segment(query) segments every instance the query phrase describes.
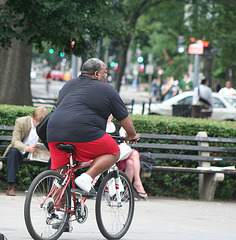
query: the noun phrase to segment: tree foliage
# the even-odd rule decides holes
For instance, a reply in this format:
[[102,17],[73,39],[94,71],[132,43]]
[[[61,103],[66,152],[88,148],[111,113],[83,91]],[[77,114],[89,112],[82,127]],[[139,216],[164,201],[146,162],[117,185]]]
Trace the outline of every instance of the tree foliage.
[[27,105],[32,105],[30,86],[30,67],[32,52],[32,43],[37,48],[42,51],[45,42],[55,48],[71,54],[71,41],[75,41],[75,45],[73,49],[73,53],[78,56],[82,55],[85,57],[94,56],[96,49],[96,43],[100,36],[105,35],[111,35],[115,27],[109,23],[109,19],[103,18],[103,11],[108,2],[104,0],[92,1],[94,0],[83,0],[79,1],[75,0],[68,1],[64,0],[0,0],[0,56],[1,67],[0,72],[1,78],[0,103]]
[[[234,70],[236,62],[235,57],[235,29],[234,25],[236,5],[233,0],[225,2],[221,0],[187,0],[183,1],[175,0],[96,0],[83,0],[79,1],[75,0],[0,0],[0,58],[1,68],[0,72],[1,78],[0,103],[32,105],[30,90],[30,67],[32,48],[32,44],[43,52],[45,42],[54,48],[71,54],[71,41],[75,41],[74,54],[86,58],[95,55],[97,48],[97,41],[106,36],[120,44],[119,67],[116,77],[116,88],[119,92],[121,80],[125,70],[127,54],[131,41],[135,38],[135,47],[141,47],[145,54],[153,53],[155,60],[166,68],[166,73],[174,73],[181,76],[187,57],[178,55],[176,50],[178,35],[184,35],[186,40],[190,37],[209,40],[213,45],[214,64],[217,68],[213,73],[216,77],[229,69]],[[10,93],[6,102],[6,93],[10,88]],[[19,97],[16,93],[23,91]],[[14,66],[14,73],[12,73],[12,66]],[[186,41],[186,46],[190,43]]]
[[[207,1],[199,0],[195,0],[189,9],[189,15],[188,19],[190,26],[190,28],[186,36],[190,37],[191,36],[199,39],[203,39],[209,41],[212,46],[212,52],[216,68],[213,71],[213,76],[217,78],[220,77],[232,81],[234,84],[234,78],[232,73],[231,79],[227,77],[228,73],[227,72],[230,68],[233,73],[235,70],[236,62],[235,58],[236,50],[236,30],[234,24],[236,20],[236,6],[235,1],[229,0],[230,1],[214,0]],[[222,72],[224,74],[222,77]]]
[[[157,8],[153,8],[146,14],[140,17],[138,21],[136,34],[133,42],[134,48],[140,47],[144,55],[152,52],[155,64],[164,68],[164,77],[173,75],[178,79],[182,76],[184,72],[188,70],[188,65],[191,61],[191,57],[186,54],[190,42],[189,38],[192,37],[209,41],[212,47],[211,51],[212,59],[207,59],[204,55],[200,59],[205,62],[204,73],[208,78],[211,72],[207,74],[206,70],[210,71],[212,69],[207,69],[209,60],[214,62],[212,72],[213,80],[221,79],[225,80],[228,69],[234,72],[235,62],[236,47],[234,22],[236,17],[235,13],[236,9],[236,5],[233,0],[225,2],[220,0],[212,1],[194,0],[196,1],[177,1],[162,2]],[[185,55],[177,53],[178,36],[184,36],[185,41],[183,43],[186,47]],[[233,75],[229,80],[234,81]],[[162,51],[165,50],[165,55]]]
[[[0,27],[1,25],[0,44],[3,47],[10,47],[13,37],[23,40],[27,39],[29,44],[34,43],[36,47],[42,50],[43,48],[43,42],[46,42],[57,48],[61,49],[70,54],[71,39],[76,42],[74,53],[79,56],[80,56],[86,52],[94,53],[94,49],[96,49],[96,42],[100,35],[105,33],[105,32],[109,34],[112,29],[108,21],[102,18],[102,7],[106,7],[106,1],[102,0],[95,1],[91,0],[81,1],[73,0],[69,1],[63,0],[30,0],[26,1],[22,0],[9,0],[4,4],[2,4],[0,10],[1,10]],[[21,31],[17,31],[24,26],[26,27]]]

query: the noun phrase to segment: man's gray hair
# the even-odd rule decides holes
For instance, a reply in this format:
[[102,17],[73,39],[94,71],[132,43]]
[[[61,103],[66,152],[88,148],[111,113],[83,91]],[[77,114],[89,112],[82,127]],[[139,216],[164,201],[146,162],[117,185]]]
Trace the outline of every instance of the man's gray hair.
[[82,70],[82,74],[94,75],[94,74],[97,70],[98,72],[101,70],[101,66],[103,62],[100,59],[96,58],[92,58],[88,60],[83,64]]

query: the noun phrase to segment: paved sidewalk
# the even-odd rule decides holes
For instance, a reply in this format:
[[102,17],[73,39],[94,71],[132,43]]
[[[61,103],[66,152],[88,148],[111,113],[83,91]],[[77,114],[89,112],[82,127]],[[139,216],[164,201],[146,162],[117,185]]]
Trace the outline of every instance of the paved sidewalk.
[[[123,239],[126,240],[177,240],[236,240],[236,235],[235,227],[236,219],[236,202],[217,202],[219,201],[210,202],[183,200],[164,198],[152,198],[148,201],[137,201],[135,207],[135,215],[131,226],[128,232]],[[5,193],[0,193],[0,211],[1,215],[0,226],[0,232],[6,236],[8,240],[18,240],[22,239],[26,240],[31,238],[26,229],[24,221],[23,211],[25,195],[24,193],[17,193],[17,197],[6,196]],[[89,200],[88,204],[89,210],[88,220],[83,225],[73,221],[73,229],[72,233],[64,233],[60,239],[76,240],[78,239],[85,240],[100,240],[104,239],[97,227],[95,216],[95,201]]]

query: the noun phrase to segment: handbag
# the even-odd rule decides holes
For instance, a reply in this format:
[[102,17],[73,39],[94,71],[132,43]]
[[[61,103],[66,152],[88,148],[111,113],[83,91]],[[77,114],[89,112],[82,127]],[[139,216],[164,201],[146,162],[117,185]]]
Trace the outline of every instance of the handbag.
[[86,78],[85,80],[78,83],[75,87],[73,85],[71,90],[71,88],[70,88],[57,103],[56,105],[46,117],[37,125],[36,130],[37,133],[40,139],[47,149],[49,150],[48,144],[47,141],[47,125],[50,118],[57,107],[64,97],[70,92],[83,84],[88,81]]
[[154,158],[151,154],[152,153],[140,153],[140,165],[143,171],[150,172],[152,171],[152,166],[158,165],[157,164]]

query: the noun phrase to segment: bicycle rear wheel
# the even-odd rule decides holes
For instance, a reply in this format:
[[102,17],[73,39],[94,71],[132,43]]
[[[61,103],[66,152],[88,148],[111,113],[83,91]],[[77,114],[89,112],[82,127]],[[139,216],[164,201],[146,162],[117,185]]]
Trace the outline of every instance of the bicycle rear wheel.
[[119,203],[117,200],[117,196],[115,186],[115,178],[116,170],[106,175],[101,184],[98,190],[96,201],[96,218],[99,229],[104,237],[108,239],[120,239],[125,235],[129,228],[133,218],[134,210],[134,199],[132,186],[130,180],[124,172],[119,171],[119,182],[120,196],[122,201]]
[[[25,201],[24,210],[25,223],[28,230],[33,239],[38,240],[51,240],[58,239],[63,233],[70,216],[70,214],[66,212],[62,211],[57,211],[53,209],[54,204],[56,203],[59,198],[62,187],[61,185],[63,178],[60,174],[52,170],[48,170],[41,173],[34,179],[29,188],[27,194]],[[59,207],[63,209],[70,209],[71,205],[71,197],[69,189],[67,188],[64,193],[61,201]],[[50,191],[52,194],[49,196]]]

